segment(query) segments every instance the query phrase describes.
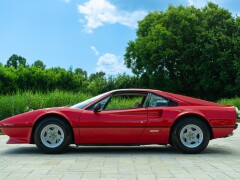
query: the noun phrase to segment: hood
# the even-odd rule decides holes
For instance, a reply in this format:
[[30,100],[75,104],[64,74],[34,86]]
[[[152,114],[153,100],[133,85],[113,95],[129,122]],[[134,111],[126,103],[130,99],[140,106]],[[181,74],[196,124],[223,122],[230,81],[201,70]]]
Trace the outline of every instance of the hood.
[[191,105],[196,106],[223,106],[225,105],[215,103],[213,102],[208,101],[195,98],[190,97],[177,94],[171,93],[166,93],[170,96],[185,102]]

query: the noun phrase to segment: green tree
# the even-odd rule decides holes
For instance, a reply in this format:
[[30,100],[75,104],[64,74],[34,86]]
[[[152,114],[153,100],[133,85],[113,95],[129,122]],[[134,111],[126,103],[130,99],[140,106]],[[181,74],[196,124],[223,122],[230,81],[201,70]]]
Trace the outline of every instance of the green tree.
[[17,70],[12,67],[7,68],[5,67],[0,67],[0,94],[9,94],[15,92],[16,92],[17,88],[17,84],[16,82],[18,77],[16,71]]
[[151,88],[155,88],[213,100],[221,97],[234,96],[237,92],[234,87],[236,86],[236,78],[239,71],[235,64],[240,61],[239,40],[240,28],[239,23],[239,19],[233,17],[229,11],[219,7],[213,3],[209,3],[204,8],[198,9],[192,6],[190,7],[177,6],[179,7],[170,6],[166,12],[153,12],[146,16],[143,20],[139,22],[137,32],[137,37],[135,41],[130,41],[126,49],[125,58],[125,63],[127,67],[132,69],[133,73],[139,76],[142,84]]
[[76,74],[85,78],[86,80],[87,76],[87,72],[80,68],[76,68],[75,70],[75,74]]
[[105,73],[101,71],[100,72],[92,73],[89,77],[90,82],[91,81],[100,79],[104,79]]
[[105,77],[105,73],[103,72],[95,72],[97,73],[92,73],[89,77],[89,82],[87,87],[87,91],[91,93],[97,95],[95,94],[103,93],[103,92],[105,89],[107,82],[106,78]]
[[46,67],[46,65],[40,60],[38,60],[36,61],[31,65],[41,69],[45,69]]
[[21,56],[19,56],[15,54],[13,54],[8,60],[5,66],[8,67],[12,67],[16,69],[20,66],[26,67],[26,59]]

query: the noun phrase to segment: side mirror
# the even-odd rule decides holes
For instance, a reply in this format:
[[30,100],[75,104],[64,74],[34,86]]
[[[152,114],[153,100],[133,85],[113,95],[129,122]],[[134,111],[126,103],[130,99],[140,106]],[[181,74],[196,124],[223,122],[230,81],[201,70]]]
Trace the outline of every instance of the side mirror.
[[100,103],[97,103],[94,107],[94,112],[100,112],[101,107]]

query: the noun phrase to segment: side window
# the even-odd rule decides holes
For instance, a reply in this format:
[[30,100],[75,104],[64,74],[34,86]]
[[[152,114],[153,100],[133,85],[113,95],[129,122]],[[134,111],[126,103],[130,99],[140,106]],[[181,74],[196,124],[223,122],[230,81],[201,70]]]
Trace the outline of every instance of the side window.
[[153,94],[152,93],[149,101],[149,107],[157,107],[168,106],[169,100],[160,96]]
[[135,108],[139,108],[143,107],[144,102],[146,98],[147,94],[139,95],[135,95],[137,94],[131,95],[128,94],[124,95],[118,95],[112,96],[112,97],[106,107],[105,110],[111,110],[126,109]]
[[[96,103],[98,103],[101,105],[101,109],[99,110],[103,110],[103,109],[108,101],[110,97],[110,96],[107,97]],[[87,110],[93,110],[95,105],[97,104],[95,103],[96,104],[91,105]]]

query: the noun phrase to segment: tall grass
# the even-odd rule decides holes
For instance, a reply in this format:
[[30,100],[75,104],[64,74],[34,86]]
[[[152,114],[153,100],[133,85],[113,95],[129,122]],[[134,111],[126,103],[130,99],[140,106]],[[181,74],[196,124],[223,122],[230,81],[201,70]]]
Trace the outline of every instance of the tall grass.
[[77,93],[61,91],[55,91],[47,94],[39,93],[26,92],[22,93],[18,93],[14,95],[10,95],[0,96],[0,120],[4,119],[8,117],[22,113],[28,111],[32,109],[38,109],[50,107],[57,107],[71,105],[78,103],[91,97],[91,95],[89,94]]
[[230,99],[223,98],[225,99],[220,99],[220,100],[216,102],[220,104],[221,104],[234,106],[238,108],[239,110],[240,108],[240,98],[238,97],[234,98],[230,98]]
[[132,96],[134,97],[129,98],[131,97],[113,97],[109,103],[106,108],[107,110],[116,109],[123,109],[134,108],[136,102],[141,103],[142,97],[138,97]]

